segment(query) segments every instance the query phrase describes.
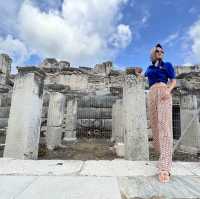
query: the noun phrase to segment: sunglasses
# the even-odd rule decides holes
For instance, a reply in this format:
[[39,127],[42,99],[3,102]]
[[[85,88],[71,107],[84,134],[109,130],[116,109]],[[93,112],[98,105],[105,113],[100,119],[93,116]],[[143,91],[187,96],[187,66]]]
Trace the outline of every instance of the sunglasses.
[[164,51],[156,49],[155,52],[157,53],[162,52],[160,53],[164,54]]

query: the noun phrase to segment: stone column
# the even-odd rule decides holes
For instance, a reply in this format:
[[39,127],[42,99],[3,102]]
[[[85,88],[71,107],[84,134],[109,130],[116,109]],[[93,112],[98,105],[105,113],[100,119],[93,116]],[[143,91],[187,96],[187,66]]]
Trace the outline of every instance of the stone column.
[[4,74],[0,74],[0,128],[1,130],[6,128],[8,125],[8,120],[10,105],[10,100],[12,87],[9,83],[9,78]]
[[9,76],[11,71],[11,69],[12,59],[6,54],[0,54],[0,68],[1,72],[7,76]]
[[12,87],[11,86],[6,84],[6,80],[5,82],[1,80],[5,80],[6,79],[1,77],[3,76],[4,78],[5,76],[4,74],[0,74],[0,150],[4,151],[3,150],[5,145],[6,132],[6,129],[8,125],[8,121],[10,109],[9,102],[10,102],[11,90]]
[[112,109],[112,140],[115,140],[115,142],[124,142],[124,129],[123,112],[123,106],[122,99],[119,99],[113,104]]
[[145,99],[144,82],[142,81],[138,81],[132,78],[131,76],[127,76],[125,79],[125,83],[123,93],[123,97],[124,119],[125,136],[124,134],[125,142],[125,159],[132,160],[149,160],[149,149],[148,136],[147,127],[146,104]]
[[55,90],[57,89],[52,89],[54,90],[50,91],[50,98],[48,111],[47,128],[47,148],[51,150],[52,150],[61,145],[62,135],[62,131],[63,131],[62,127],[64,116],[65,104],[66,98],[64,94],[57,91]]
[[[197,114],[195,119],[192,123],[190,127],[189,127],[182,140],[180,143],[180,149],[186,152],[191,153],[195,153],[199,151],[200,149],[200,131],[199,114]],[[185,129],[189,124],[193,117],[193,115],[197,113],[197,97],[194,95],[182,95],[181,98],[180,110],[181,126],[181,135]]]
[[12,158],[25,159],[37,159],[38,155],[38,149],[40,133],[41,119],[42,110],[43,90],[43,85],[45,74],[39,68],[35,67],[18,67],[18,73],[15,80],[12,97],[12,101],[10,110],[10,114],[8,122],[8,126],[6,140],[6,144],[4,152],[4,157]]
[[77,102],[78,101],[77,97],[74,96],[74,97],[69,98],[67,101],[66,115],[65,120],[65,135],[64,140],[67,141],[73,141],[77,139],[76,137],[76,133],[77,117],[77,107],[78,109]]

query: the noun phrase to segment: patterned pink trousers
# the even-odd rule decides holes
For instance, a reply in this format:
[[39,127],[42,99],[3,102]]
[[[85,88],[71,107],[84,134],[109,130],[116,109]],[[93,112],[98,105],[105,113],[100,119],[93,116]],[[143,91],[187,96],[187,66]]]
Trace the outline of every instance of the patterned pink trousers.
[[[162,170],[166,170],[170,172],[171,171],[172,161],[173,138],[172,121],[172,96],[170,92],[170,96],[166,94],[167,89],[168,89],[166,84],[162,82],[158,82],[151,86],[148,95],[148,107],[149,111],[150,125],[152,130],[153,138],[153,144],[155,151],[159,153],[160,155],[157,166],[159,170],[159,172]],[[166,96],[166,99],[162,99],[163,96]]]

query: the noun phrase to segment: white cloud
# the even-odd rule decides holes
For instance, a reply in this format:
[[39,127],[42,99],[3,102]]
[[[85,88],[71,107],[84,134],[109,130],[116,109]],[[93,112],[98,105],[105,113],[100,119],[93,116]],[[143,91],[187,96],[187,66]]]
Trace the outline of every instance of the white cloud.
[[[14,39],[12,35],[9,35],[5,38],[0,37],[0,53],[5,53],[12,57],[13,61],[14,61],[14,65],[18,65],[18,66],[23,64],[29,56],[28,50],[27,49],[23,42],[17,39]],[[16,72],[15,71],[14,67],[12,72]]]
[[190,62],[186,62],[186,63],[181,64],[181,66],[192,66],[195,65]]
[[162,42],[163,45],[167,45],[172,46],[174,41],[175,40],[179,37],[179,33],[177,32],[174,33],[170,35],[162,41]]
[[192,25],[189,30],[189,34],[190,38],[192,41],[192,52],[195,57],[200,61],[200,19]]
[[183,52],[183,56],[184,64],[185,65],[193,63],[193,65],[195,64],[199,64],[200,60],[200,19],[199,19],[188,28],[185,32],[186,32],[183,38],[181,47]]
[[148,10],[146,9],[145,8],[144,12],[141,22],[143,23],[141,24],[146,24],[150,17],[150,14]]
[[39,7],[43,10],[46,10],[47,11],[51,9],[59,9],[62,5],[63,0],[31,0],[35,5]]
[[17,24],[16,20],[18,12],[20,8],[21,4],[23,0],[9,0],[3,1],[4,0],[0,1],[0,28],[0,33],[5,35],[6,34],[10,34],[16,32],[17,28]]
[[61,11],[51,9],[49,12],[43,12],[28,0],[26,0],[22,5],[19,15],[19,20],[20,36],[25,42],[27,46],[43,57],[55,57],[59,59],[66,59],[75,64],[93,64],[106,59],[111,59],[115,56],[119,49],[127,47],[130,43],[132,39],[132,34],[129,25],[119,24],[119,19],[121,14],[120,7],[122,4],[127,2],[127,0],[90,0],[86,1],[80,0],[64,0]]
[[183,58],[183,65],[199,64],[200,62],[200,17],[198,20],[191,25],[188,29],[184,31],[184,35],[182,37],[181,49],[179,50],[182,50]]
[[126,48],[127,46],[131,41],[132,37],[132,33],[128,25],[120,24],[117,28],[117,33],[113,34],[113,36],[110,41],[114,47],[119,48]]

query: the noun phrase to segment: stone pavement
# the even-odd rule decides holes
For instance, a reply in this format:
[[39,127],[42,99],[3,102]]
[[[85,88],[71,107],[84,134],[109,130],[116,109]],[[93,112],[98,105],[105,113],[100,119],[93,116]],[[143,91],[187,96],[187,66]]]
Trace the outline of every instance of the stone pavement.
[[8,159],[2,158],[0,161],[0,199],[24,199],[28,198],[41,199],[107,199],[115,199],[152,198],[200,198],[200,162],[173,162],[171,181],[167,183],[161,183],[158,181],[156,165],[157,161],[130,161],[121,159],[109,160],[90,160],[86,161],[72,160],[26,160]]

